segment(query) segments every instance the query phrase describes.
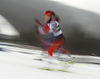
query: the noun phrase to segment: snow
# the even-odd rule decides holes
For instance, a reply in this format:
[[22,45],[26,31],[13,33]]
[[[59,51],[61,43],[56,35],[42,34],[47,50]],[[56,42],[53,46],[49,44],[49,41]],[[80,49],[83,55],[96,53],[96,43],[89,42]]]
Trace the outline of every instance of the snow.
[[[4,49],[2,50],[4,51],[0,51],[0,79],[100,79],[99,72],[100,74],[100,66],[96,64],[80,63],[73,64],[72,66],[67,69],[68,72],[52,71],[48,71],[40,69],[39,68],[47,65],[46,62],[33,60],[33,58],[38,57],[41,55],[39,54],[43,51],[38,50],[26,49],[24,48],[24,50],[22,48],[14,47],[13,49],[13,46],[11,50],[11,46],[6,46],[0,45],[0,48]],[[27,53],[26,55],[26,53],[22,53],[23,51],[25,52],[25,50],[28,50],[26,51],[30,53],[29,54]],[[14,48],[18,49],[16,51]],[[20,50],[19,52],[18,50],[19,48]]]

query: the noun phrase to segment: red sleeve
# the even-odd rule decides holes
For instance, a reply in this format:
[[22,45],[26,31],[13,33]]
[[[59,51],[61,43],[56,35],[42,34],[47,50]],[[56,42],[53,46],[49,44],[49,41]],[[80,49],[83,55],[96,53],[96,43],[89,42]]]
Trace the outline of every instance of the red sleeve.
[[46,25],[43,29],[44,32],[46,33],[50,32],[48,31],[50,30],[48,25],[46,23]]

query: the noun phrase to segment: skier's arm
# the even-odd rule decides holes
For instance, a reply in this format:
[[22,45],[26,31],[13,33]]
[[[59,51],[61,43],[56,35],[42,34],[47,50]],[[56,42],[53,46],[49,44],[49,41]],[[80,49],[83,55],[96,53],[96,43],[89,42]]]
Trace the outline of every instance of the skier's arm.
[[34,19],[36,23],[42,26],[43,27],[44,27],[46,26],[42,24],[38,19]]
[[37,19],[34,19],[36,23],[40,25],[41,26],[43,27],[38,27],[39,32],[42,34],[49,33],[49,29],[50,30],[48,25],[46,25],[48,24],[44,25]]
[[43,27],[38,27],[39,32],[42,34],[50,33],[49,32],[49,27],[47,26]]
[[50,28],[49,27],[47,24],[46,25],[43,29],[43,30],[45,33],[49,33]]

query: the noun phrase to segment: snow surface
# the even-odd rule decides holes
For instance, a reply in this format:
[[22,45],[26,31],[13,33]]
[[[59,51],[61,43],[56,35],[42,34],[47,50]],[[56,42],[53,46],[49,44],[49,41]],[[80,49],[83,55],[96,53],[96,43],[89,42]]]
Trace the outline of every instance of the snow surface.
[[[68,72],[52,71],[50,71],[39,69],[41,67],[47,66],[47,63],[46,62],[33,60],[34,58],[39,57],[42,51],[40,50],[35,50],[16,47],[6,46],[0,45],[0,51],[1,49],[0,54],[0,79],[100,79],[100,74],[99,76],[100,70],[100,65],[94,64],[78,63],[74,64],[70,67],[67,68],[67,70]],[[55,65],[55,69],[57,66],[58,65]],[[26,52],[28,53],[25,53]]]

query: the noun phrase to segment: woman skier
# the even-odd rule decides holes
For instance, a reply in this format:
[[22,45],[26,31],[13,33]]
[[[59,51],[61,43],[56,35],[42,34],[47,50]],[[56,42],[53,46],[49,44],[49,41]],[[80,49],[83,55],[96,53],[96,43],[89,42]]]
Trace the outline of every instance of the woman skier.
[[50,33],[49,38],[47,38],[46,42],[50,45],[48,49],[49,61],[49,62],[53,63],[51,62],[56,63],[53,59],[54,59],[53,54],[53,52],[60,48],[64,43],[64,37],[62,33],[62,30],[61,30],[59,22],[60,20],[59,16],[56,15],[55,12],[49,10],[45,12],[43,16],[43,20],[47,23],[44,25],[37,20],[37,23],[41,25],[42,27],[43,28],[39,27],[39,30],[41,34]]

